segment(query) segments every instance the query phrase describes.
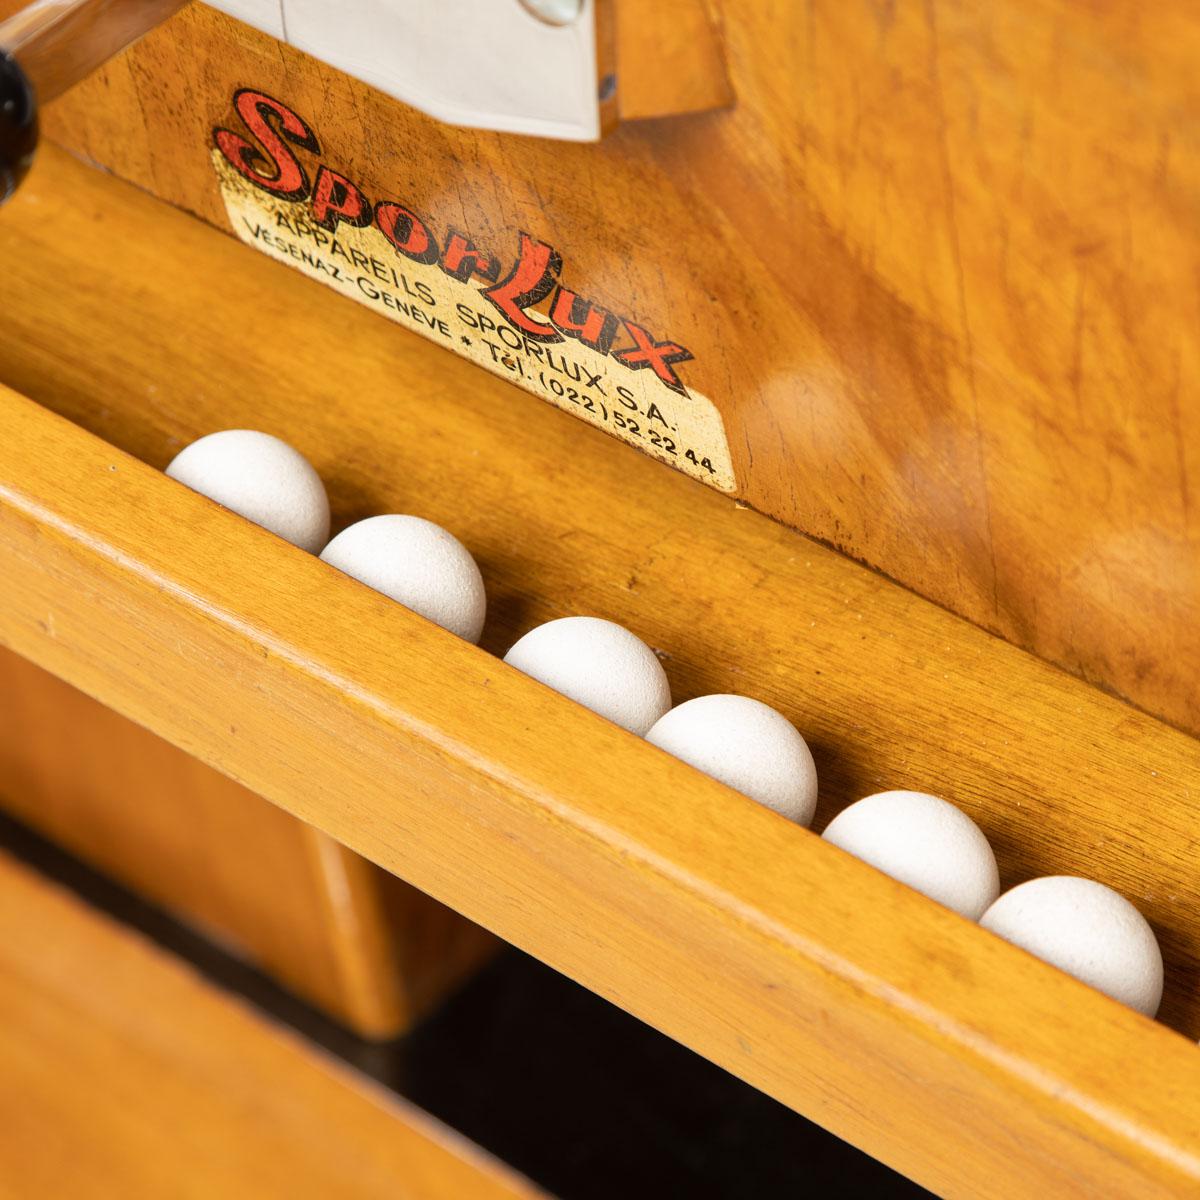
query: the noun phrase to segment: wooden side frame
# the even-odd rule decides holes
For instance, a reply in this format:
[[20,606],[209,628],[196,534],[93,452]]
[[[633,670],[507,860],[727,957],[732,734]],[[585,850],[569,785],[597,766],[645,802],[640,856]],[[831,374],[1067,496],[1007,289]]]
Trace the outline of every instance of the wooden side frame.
[[[1190,1196],[1200,1185],[1200,1053],[1169,1031],[1109,1001],[578,707],[17,395],[0,391],[0,541],[9,571],[0,598],[0,641],[125,713],[945,1196],[1010,1198],[1014,1195]],[[1037,667],[1030,685],[1083,705],[1110,702]],[[1200,754],[1191,740],[1162,731],[1157,749],[1195,770]]]

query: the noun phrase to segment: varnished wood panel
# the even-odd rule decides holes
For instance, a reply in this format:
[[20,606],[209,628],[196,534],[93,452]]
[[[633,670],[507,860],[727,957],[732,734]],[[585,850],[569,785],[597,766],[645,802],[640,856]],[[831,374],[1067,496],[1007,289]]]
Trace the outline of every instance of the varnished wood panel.
[[728,107],[735,99],[728,73],[720,21],[711,0],[616,0],[615,9],[617,96],[621,120],[635,120]]
[[199,979],[189,968],[4,857],[0,874],[0,1196],[16,1200],[40,1198],[185,1197],[200,1200],[329,1200],[533,1200],[542,1193],[431,1118],[359,1077]]
[[491,940],[483,931],[240,786],[10,652],[0,649],[0,807],[266,970],[285,985],[367,1037],[390,1037],[412,1025],[491,950]]
[[[864,0],[715,0],[708,4],[737,103],[730,111],[622,126],[600,146],[565,145],[445,128],[198,6],[58,106],[47,126],[62,143],[222,226],[226,223],[208,160],[211,126],[230,123],[234,87],[260,86],[293,106],[318,132],[328,161],[377,196],[394,196],[507,255],[522,228],[554,243],[578,289],[693,351],[680,375],[723,410],[744,501],[873,565],[972,620],[1192,730],[1200,730],[1195,680],[1200,676],[1200,526],[1192,493],[1200,470],[1198,373],[1200,168],[1193,132],[1200,114],[1193,63],[1200,48],[1200,14],[1187,3],[1080,5],[1071,0],[938,0],[896,5]],[[331,327],[344,308],[325,298]]]
[[[888,785],[933,789],[964,805],[995,843],[1006,883],[1053,870],[1089,874],[1126,892],[1153,921],[1169,963],[1164,1022],[1200,1036],[1200,887],[1194,867],[1198,743],[1015,650],[876,575],[690,482],[354,307],[330,330],[323,292],[146,197],[50,153],[0,225],[6,327],[0,331],[0,375],[155,467],[185,440],[220,425],[257,424],[296,443],[329,482],[338,522],[380,511],[415,510],[452,528],[481,560],[492,603],[482,649],[466,646],[49,414],[5,393],[0,532],[13,587],[0,590],[0,638],[337,838],[945,1195],[967,1197],[1192,1195],[1200,1179],[1200,1051],[1165,1028],[1124,1010],[507,669],[492,656],[538,620],[584,611],[624,621],[662,651],[677,697],[734,689],[778,705],[813,742],[822,782],[817,828],[848,799]],[[343,342],[355,350],[331,377],[328,355]],[[296,337],[263,340],[286,316]]]

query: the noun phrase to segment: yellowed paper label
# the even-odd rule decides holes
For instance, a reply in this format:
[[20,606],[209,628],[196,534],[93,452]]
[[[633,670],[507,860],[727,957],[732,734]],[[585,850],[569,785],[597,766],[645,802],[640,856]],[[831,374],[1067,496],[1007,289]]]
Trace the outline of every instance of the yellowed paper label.
[[314,220],[312,192],[294,200],[263,189],[234,168],[219,148],[211,154],[230,224],[241,241],[311,277],[689,475],[726,492],[736,491],[736,481],[720,413],[708,398],[683,385],[673,363],[691,355],[673,343],[659,342],[639,325],[606,313],[560,287],[553,299],[559,325],[553,324],[544,303],[508,304],[513,320],[487,294],[512,296],[530,263],[555,251],[525,234],[516,239],[507,277],[501,280],[504,265],[455,232],[420,259],[396,251],[396,211],[411,215],[399,205],[380,204],[372,224],[325,220],[332,230]]

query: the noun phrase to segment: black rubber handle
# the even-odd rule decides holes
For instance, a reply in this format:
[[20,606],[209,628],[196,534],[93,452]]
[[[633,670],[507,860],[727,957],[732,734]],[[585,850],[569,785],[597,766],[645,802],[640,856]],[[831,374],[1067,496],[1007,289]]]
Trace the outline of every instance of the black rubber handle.
[[38,138],[37,106],[33,90],[23,70],[11,56],[0,52],[0,205],[9,199],[31,165]]

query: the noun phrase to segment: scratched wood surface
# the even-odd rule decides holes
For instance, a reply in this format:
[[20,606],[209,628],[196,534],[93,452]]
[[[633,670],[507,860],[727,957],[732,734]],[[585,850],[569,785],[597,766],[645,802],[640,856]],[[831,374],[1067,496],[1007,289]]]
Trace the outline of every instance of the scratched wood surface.
[[[0,531],[10,586],[0,589],[0,641],[938,1191],[962,1197],[1192,1195],[1200,1184],[1200,1051],[1166,1027],[1200,1036],[1200,884],[1194,868],[1200,745],[835,554],[695,484],[352,305],[330,326],[325,292],[141,193],[49,152],[0,222],[1,378],[38,400],[0,399]],[[577,611],[622,620],[661,650],[677,698],[734,689],[778,705],[813,742],[822,782],[817,829],[848,800],[888,785],[933,789],[964,805],[994,841],[1006,884],[1043,872],[1081,872],[1120,888],[1147,913],[1163,943],[1169,978],[1160,1025],[1127,1012],[508,670],[494,656],[532,624]],[[159,475],[181,444],[218,426],[264,427],[299,446],[328,482],[338,525],[380,511],[416,511],[453,529],[480,559],[491,598],[482,649],[469,648]]]
[[390,1037],[410,1027],[493,951],[493,940],[477,927],[150,733],[9,652],[0,649],[0,807],[260,966],[283,984],[366,1037]]
[[0,1195],[9,1200],[70,1196],[79,1200],[142,1197],[248,1200],[329,1200],[533,1200],[542,1193],[422,1112],[375,1087],[198,978],[191,969],[3,855],[0,861]]
[[[1200,464],[1198,374],[1200,162],[1193,133],[1200,111],[1194,60],[1200,45],[1200,11],[1182,2],[1080,5],[1070,0],[937,0],[897,5],[863,0],[716,0],[688,13],[693,45],[728,72],[734,108],[677,119],[626,123],[600,146],[561,145],[444,127],[197,5],[58,106],[46,126],[65,145],[220,226],[227,225],[208,158],[212,125],[234,123],[229,101],[236,86],[262,87],[294,107],[318,132],[327,161],[376,196],[395,196],[507,256],[523,228],[556,245],[578,290],[694,352],[679,373],[722,409],[744,501],[867,562],[975,622],[1194,731],[1199,730],[1200,519],[1192,497]],[[670,74],[672,37],[656,26],[653,0],[622,0],[620,52],[635,76],[666,46],[659,77]]]

